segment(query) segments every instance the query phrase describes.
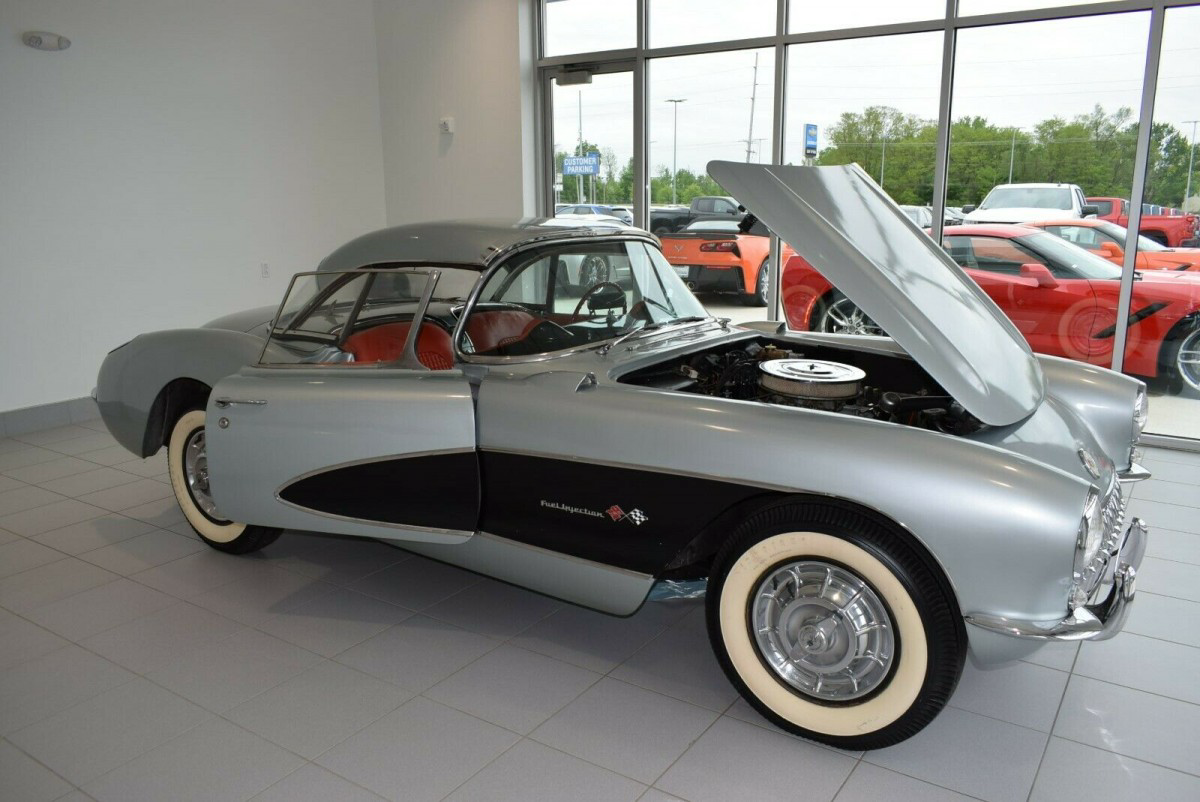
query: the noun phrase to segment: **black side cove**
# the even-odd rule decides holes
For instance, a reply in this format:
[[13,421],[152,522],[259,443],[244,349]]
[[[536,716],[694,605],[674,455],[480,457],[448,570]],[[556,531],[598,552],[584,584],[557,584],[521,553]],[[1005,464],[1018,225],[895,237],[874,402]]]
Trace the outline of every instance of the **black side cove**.
[[469,531],[475,531],[479,512],[479,470],[477,453],[467,452],[385,460],[336,468],[305,478],[286,487],[280,494],[280,499],[312,511],[374,522]]
[[481,455],[485,502],[481,530],[549,550],[644,573],[656,574],[708,524],[733,504],[764,493],[762,489],[726,482],[633,469],[602,466],[575,461],[483,451]]

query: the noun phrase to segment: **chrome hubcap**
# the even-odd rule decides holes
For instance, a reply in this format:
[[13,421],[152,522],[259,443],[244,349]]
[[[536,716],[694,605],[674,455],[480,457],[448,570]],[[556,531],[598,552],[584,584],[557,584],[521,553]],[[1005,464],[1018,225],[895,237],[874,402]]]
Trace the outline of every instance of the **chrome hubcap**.
[[580,284],[586,286],[591,286],[609,280],[608,262],[602,256],[594,255],[585,258],[581,264],[580,271]]
[[190,435],[184,446],[183,461],[183,471],[190,493],[196,504],[207,516],[218,521],[223,521],[210,492],[204,429],[199,429]]
[[863,696],[878,688],[890,672],[896,651],[892,624],[885,605],[867,583],[846,568],[811,559],[785,564],[770,572],[760,584],[752,600],[751,619],[758,648],[765,661],[785,683],[807,695],[826,701],[849,701]]
[[821,330],[827,333],[833,333],[861,335],[886,336],[884,331],[872,320],[868,317],[848,298],[841,298],[828,307],[822,319]]
[[1200,392],[1200,330],[1192,332],[1181,344],[1177,357],[1177,365],[1181,378],[1194,390]]

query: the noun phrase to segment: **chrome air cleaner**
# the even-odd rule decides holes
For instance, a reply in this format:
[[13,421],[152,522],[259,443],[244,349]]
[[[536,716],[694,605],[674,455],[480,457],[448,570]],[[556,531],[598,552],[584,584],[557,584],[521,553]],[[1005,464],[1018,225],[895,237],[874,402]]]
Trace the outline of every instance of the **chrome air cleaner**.
[[767,360],[760,363],[761,375],[758,382],[762,388],[773,393],[801,399],[820,401],[842,401],[855,399],[861,391],[866,372],[854,366],[829,361],[787,358]]

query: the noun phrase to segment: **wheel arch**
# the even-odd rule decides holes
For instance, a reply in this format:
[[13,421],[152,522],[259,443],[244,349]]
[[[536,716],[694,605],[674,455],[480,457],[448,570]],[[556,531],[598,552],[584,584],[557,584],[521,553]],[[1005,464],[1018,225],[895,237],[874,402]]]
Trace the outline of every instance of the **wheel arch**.
[[144,456],[149,456],[168,443],[171,426],[186,411],[193,408],[205,406],[212,389],[208,384],[189,377],[181,377],[171,381],[159,392],[151,406],[147,419],[142,450]]
[[922,559],[958,612],[960,623],[962,618],[960,597],[946,569],[921,538],[887,514],[858,502],[834,496],[776,491],[766,491],[761,494],[737,502],[719,513],[686,545],[667,564],[656,578],[699,578],[707,575],[717,554],[733,535],[741,522],[750,517],[783,506],[803,504],[833,508],[854,513],[885,527]]
[[152,456],[163,444],[167,426],[173,419],[169,413],[180,410],[174,403],[194,400],[201,387],[211,388],[222,378],[257,360],[263,348],[263,339],[253,335],[220,329],[181,329],[142,335],[109,353],[101,366],[97,380],[96,398],[105,425],[122,446],[141,457]]
[[1183,381],[1174,363],[1176,352],[1185,339],[1200,327],[1200,311],[1195,311],[1178,320],[1168,331],[1162,340],[1157,359],[1159,375],[1168,377],[1173,384]]

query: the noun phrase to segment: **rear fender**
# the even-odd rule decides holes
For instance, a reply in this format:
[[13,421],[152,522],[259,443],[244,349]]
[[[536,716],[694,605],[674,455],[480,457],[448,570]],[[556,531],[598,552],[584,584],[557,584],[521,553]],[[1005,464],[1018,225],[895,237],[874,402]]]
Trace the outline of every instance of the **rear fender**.
[[142,335],[109,353],[102,364],[97,381],[96,397],[102,418],[111,433],[123,447],[141,457],[153,455],[163,443],[163,432],[171,424],[168,414],[205,387],[210,388],[219,380],[258,360],[264,344],[262,339],[252,335],[221,329],[179,329]]

